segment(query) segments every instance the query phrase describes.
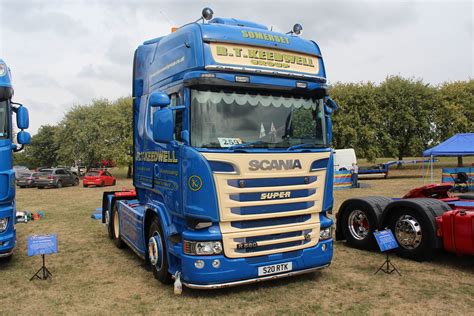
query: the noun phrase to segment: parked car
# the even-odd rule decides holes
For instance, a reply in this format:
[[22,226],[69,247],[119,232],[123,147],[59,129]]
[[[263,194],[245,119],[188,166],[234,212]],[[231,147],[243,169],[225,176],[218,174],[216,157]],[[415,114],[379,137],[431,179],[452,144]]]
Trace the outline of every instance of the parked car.
[[39,173],[28,172],[24,172],[19,174],[19,176],[16,180],[16,185],[20,187],[21,188],[32,188],[36,186],[36,182],[34,182],[38,179]]
[[116,183],[116,178],[110,174],[107,170],[90,170],[92,171],[88,171],[84,177],[83,182],[83,187],[94,186],[114,186]]
[[53,187],[60,188],[67,185],[73,185],[71,186],[79,185],[79,178],[73,174],[69,171],[63,168],[53,168],[49,169],[42,169],[42,171],[38,173],[38,179],[35,179],[35,183],[38,189],[41,189],[47,187]]
[[15,174],[15,178],[17,179],[22,175],[29,173],[31,173],[31,171],[25,166],[13,166],[13,167]]

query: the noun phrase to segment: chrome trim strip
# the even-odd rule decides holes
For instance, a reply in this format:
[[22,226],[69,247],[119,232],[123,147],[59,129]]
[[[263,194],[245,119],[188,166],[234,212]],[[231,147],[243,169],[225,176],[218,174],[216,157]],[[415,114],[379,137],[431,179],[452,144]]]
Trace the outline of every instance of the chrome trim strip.
[[303,270],[295,271],[288,272],[288,273],[272,275],[256,278],[244,280],[230,282],[226,283],[214,284],[194,284],[190,283],[182,282],[185,286],[194,289],[198,289],[205,290],[225,288],[230,287],[237,286],[254,283],[278,279],[293,276],[309,273],[325,268],[326,268],[330,265],[328,264],[322,266]]
[[4,258],[8,257],[12,255],[14,250],[13,249],[9,252],[4,253],[0,253],[0,258]]
[[302,74],[289,72],[261,69],[242,67],[226,65],[209,65],[205,66],[205,70],[212,70],[233,71],[237,71],[251,73],[271,75],[286,76],[294,77],[299,78],[304,78],[317,79],[325,83],[327,82],[327,79],[323,77],[314,75]]
[[320,171],[324,171],[328,168],[322,167],[324,168],[314,168],[309,171],[313,172]]

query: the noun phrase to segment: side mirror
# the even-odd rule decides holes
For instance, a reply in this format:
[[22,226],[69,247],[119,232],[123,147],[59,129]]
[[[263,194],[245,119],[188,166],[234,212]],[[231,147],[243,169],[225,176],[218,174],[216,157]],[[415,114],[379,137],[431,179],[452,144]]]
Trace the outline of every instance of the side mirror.
[[29,126],[29,114],[27,108],[23,106],[21,106],[16,109],[17,125],[19,129],[27,129]]
[[152,93],[149,98],[148,103],[150,107],[157,107],[161,108],[170,105],[171,100],[170,100],[169,96],[165,93],[157,91]]
[[22,145],[25,145],[30,144],[31,140],[31,137],[29,133],[25,131],[19,131],[17,135],[17,142]]
[[327,97],[324,101],[325,122],[326,128],[326,133],[327,143],[330,144],[332,143],[332,122],[331,117],[332,113],[338,109],[338,106],[336,102],[331,99],[331,98]]
[[162,108],[157,110],[153,114],[153,137],[154,141],[159,142],[169,142],[173,141],[174,127],[174,118],[173,111],[169,108]]

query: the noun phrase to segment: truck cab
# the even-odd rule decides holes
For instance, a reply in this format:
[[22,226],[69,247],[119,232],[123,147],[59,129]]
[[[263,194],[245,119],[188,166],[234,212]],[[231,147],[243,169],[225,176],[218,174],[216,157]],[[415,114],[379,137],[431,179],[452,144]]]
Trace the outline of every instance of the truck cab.
[[110,235],[119,246],[126,244],[151,264],[155,277],[165,283],[178,278],[188,287],[200,289],[219,288],[310,272],[328,266],[332,260],[333,249],[331,229],[333,222],[326,214],[332,210],[333,157],[331,147],[331,112],[337,107],[329,97],[325,71],[320,49],[315,42],[302,39],[295,34],[279,34],[260,24],[235,19],[214,18],[205,23],[191,23],[181,27],[171,34],[144,42],[135,52],[133,76],[134,167],[133,192],[105,193],[103,208]]
[[[16,218],[15,193],[15,173],[13,169],[13,152],[21,150],[25,144],[30,143],[30,137],[29,133],[23,130],[28,128],[29,122],[27,109],[19,103],[12,102],[13,90],[10,70],[2,59],[0,59],[0,258],[10,258],[13,253],[16,240],[16,232],[14,226]],[[20,130],[16,136],[18,145],[13,143],[12,114],[16,113],[17,122],[17,126]]]

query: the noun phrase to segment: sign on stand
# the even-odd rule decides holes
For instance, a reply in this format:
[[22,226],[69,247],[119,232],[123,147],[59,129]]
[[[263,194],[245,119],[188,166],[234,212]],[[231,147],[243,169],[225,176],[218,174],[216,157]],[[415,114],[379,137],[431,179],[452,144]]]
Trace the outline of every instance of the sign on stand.
[[389,250],[392,250],[398,248],[398,244],[391,230],[390,229],[386,229],[381,231],[374,231],[374,235],[378,245],[381,251],[386,253],[386,259],[380,267],[375,273],[376,274],[381,271],[387,274],[390,274],[394,272],[401,276],[399,271],[391,262],[389,256]]
[[45,254],[52,254],[58,252],[57,238],[57,234],[51,234],[49,235],[34,235],[28,236],[28,256],[33,256],[42,255],[42,266],[33,276],[30,281],[36,278],[44,280],[48,278],[52,278],[51,272],[46,268],[45,263]]

